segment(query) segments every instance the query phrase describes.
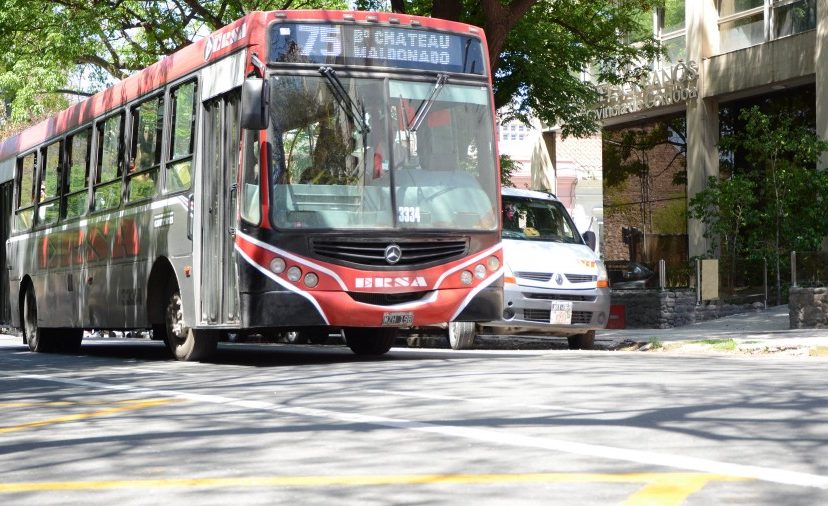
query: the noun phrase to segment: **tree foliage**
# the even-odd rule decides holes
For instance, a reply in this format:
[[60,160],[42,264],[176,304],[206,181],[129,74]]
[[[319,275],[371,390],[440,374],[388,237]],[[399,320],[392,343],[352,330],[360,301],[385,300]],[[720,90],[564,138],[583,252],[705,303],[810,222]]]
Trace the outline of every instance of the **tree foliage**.
[[251,11],[263,10],[329,8],[342,9],[347,7],[346,0],[175,0],[155,1],[133,0],[3,0],[0,5],[0,44],[5,49],[0,54],[0,92],[11,111],[11,120],[24,120],[65,106],[62,96],[69,83],[70,75],[80,66],[91,70],[83,80],[85,91],[96,91],[113,79],[121,79],[151,64]]
[[733,167],[732,174],[724,180],[711,179],[706,188],[690,201],[691,216],[706,224],[706,237],[711,238],[711,255],[718,247],[722,258],[727,258],[733,267],[737,258],[767,259],[775,278],[778,304],[781,296],[781,278],[791,251],[816,251],[828,232],[828,199],[828,171],[816,169],[818,160],[828,149],[828,143],[817,136],[813,129],[803,125],[791,113],[765,114],[757,106],[741,111],[739,118],[744,122],[744,129],[722,139],[720,149],[726,153],[741,151],[743,161]]
[[[547,124],[563,124],[565,133],[585,134],[598,128],[589,112],[598,97],[595,86],[580,79],[588,65],[599,80],[615,84],[636,79],[656,53],[656,46],[650,38],[631,46],[623,35],[647,30],[650,9],[665,0],[359,0],[354,3],[360,9],[385,9],[471,23],[485,28],[490,51],[497,107],[511,106],[512,116],[523,119],[533,114]],[[80,65],[92,70],[93,79],[83,79],[101,88],[108,78],[121,79],[253,10],[316,8],[348,8],[345,0],[169,0],[154,2],[139,0],[4,0],[0,14],[0,43],[5,49],[0,55],[0,90],[17,118],[24,118],[54,106],[43,95],[67,88],[70,71]]]
[[[636,45],[624,34],[641,33],[652,34],[652,8],[663,4],[664,0],[443,0],[392,0],[393,11],[437,17],[474,24],[485,28],[494,78],[495,104],[498,109],[510,107],[511,116],[525,121],[532,114],[548,125],[562,125],[564,134],[586,135],[597,130],[598,125],[590,112],[599,97],[595,85],[582,79],[583,73],[588,70],[596,81],[613,84],[635,81],[649,68],[649,64],[660,52],[652,37],[640,37]],[[374,9],[388,6],[383,0],[361,0],[356,2],[359,8]]]
[[501,184],[502,186],[511,187],[513,186],[511,179],[513,174],[519,168],[517,162],[508,155],[504,154],[500,154],[500,172]]

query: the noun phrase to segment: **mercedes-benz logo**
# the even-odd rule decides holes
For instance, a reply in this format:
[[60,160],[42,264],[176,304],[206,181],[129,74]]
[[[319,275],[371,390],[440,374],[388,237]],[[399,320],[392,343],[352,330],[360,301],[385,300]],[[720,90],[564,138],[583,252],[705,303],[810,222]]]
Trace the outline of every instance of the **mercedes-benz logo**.
[[402,254],[401,248],[396,244],[391,244],[386,247],[384,252],[385,258],[388,263],[392,265],[397,263],[400,261]]
[[559,273],[558,273],[555,278],[555,280],[558,285],[562,285],[563,283],[563,276]]

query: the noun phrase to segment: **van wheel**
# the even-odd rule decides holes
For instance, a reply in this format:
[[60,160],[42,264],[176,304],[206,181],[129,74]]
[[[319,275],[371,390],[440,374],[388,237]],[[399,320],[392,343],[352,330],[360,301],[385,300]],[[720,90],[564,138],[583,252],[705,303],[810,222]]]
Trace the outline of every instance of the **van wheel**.
[[29,347],[30,351],[39,353],[56,351],[54,335],[51,329],[46,329],[39,327],[37,317],[37,305],[34,290],[30,285],[24,293],[22,308],[21,307],[24,339]]
[[595,331],[591,330],[584,334],[581,334],[567,337],[568,341],[569,349],[576,350],[583,350],[592,349],[594,346],[595,335]]
[[477,333],[476,323],[472,322],[448,322],[448,336],[450,348],[456,350],[472,349]]
[[398,332],[397,328],[368,328],[352,327],[343,329],[346,344],[356,355],[370,355],[375,356],[382,355],[388,352],[395,342]]
[[201,361],[209,359],[216,352],[219,332],[205,329],[192,329],[184,324],[182,301],[177,286],[168,297],[165,312],[165,341],[172,356],[178,361]]

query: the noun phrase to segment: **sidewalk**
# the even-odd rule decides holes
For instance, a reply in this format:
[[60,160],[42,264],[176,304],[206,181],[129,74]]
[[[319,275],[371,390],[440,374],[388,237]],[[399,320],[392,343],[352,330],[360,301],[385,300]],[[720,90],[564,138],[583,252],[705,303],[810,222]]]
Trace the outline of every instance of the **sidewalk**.
[[828,356],[828,329],[789,329],[788,306],[775,306],[763,311],[734,315],[719,319],[702,322],[671,329],[629,329],[617,330],[609,329],[598,332],[596,338],[598,344],[614,349],[648,349],[663,348],[667,351],[679,349],[687,350],[696,349],[701,350],[712,347],[718,350],[751,353],[797,352],[801,354]]

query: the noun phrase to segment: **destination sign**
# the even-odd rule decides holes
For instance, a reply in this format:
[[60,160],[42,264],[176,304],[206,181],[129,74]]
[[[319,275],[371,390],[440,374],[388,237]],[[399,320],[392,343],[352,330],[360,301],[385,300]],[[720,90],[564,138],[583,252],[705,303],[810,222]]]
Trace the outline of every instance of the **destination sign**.
[[270,62],[276,63],[340,64],[345,65],[395,67],[483,75],[485,70],[481,40],[469,35],[399,27],[321,24],[278,23],[271,27]]

